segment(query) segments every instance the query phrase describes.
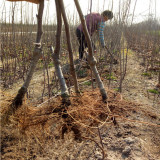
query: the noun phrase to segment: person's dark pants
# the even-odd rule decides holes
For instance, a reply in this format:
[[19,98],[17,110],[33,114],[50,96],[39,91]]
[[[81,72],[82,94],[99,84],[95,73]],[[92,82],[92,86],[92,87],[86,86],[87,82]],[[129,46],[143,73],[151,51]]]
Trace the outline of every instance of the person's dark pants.
[[[77,27],[76,31],[76,35],[78,39],[79,43],[79,59],[83,59],[84,49],[87,48],[87,43],[85,39],[85,37],[82,31],[80,31]],[[95,46],[93,42],[92,41],[92,45],[95,51]]]

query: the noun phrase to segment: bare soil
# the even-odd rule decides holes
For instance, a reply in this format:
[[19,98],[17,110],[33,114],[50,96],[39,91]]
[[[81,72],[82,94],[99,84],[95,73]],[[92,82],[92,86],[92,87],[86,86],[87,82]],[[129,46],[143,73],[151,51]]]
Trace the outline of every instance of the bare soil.
[[[145,76],[142,74],[146,73],[146,72],[142,64],[142,59],[137,56],[136,55],[135,51],[133,54],[129,55],[127,71],[126,77],[125,77],[123,85],[123,96],[128,99],[132,101],[146,105],[151,106],[155,109],[156,109],[156,112],[160,113],[160,95],[153,94],[148,92],[149,89],[156,89],[156,85],[158,84],[158,76],[153,74],[151,75],[153,76]],[[159,90],[160,92],[160,89]]]
[[[72,119],[71,125],[67,125],[68,129],[62,140],[62,127],[66,124],[66,120],[61,112],[54,112],[57,108],[62,106],[60,97],[58,96],[53,98],[48,102],[38,107],[33,106],[27,101],[25,101],[23,106],[16,112],[16,115],[11,117],[11,124],[2,127],[1,138],[1,159],[6,160],[10,159],[17,160],[95,160],[99,160],[103,159],[108,160],[156,160],[160,159],[160,103],[158,95],[147,94],[147,89],[155,87],[157,82],[155,78],[149,79],[142,76],[143,68],[140,64],[142,61],[132,54],[128,59],[128,69],[126,77],[123,83],[124,87],[122,95],[106,88],[108,92],[108,103],[103,103],[98,89],[90,89],[83,85],[81,90],[83,91],[81,96],[76,96],[73,92],[70,98],[71,100],[71,105],[66,108],[67,113]],[[10,103],[13,97],[9,92],[1,92],[1,115],[5,112],[6,108]],[[74,125],[78,127],[80,134],[80,138],[75,141],[75,135],[70,127]]]

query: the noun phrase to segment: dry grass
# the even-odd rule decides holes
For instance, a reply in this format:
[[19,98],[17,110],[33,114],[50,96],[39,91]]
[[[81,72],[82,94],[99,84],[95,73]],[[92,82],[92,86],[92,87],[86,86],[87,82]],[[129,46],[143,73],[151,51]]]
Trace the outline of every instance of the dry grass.
[[[79,159],[85,159],[89,156],[88,147],[91,152],[90,154],[91,158],[94,154],[95,146],[96,145],[101,156],[107,151],[103,148],[103,144],[101,140],[101,134],[98,134],[98,130],[102,128],[108,128],[112,126],[115,127],[121,123],[127,123],[154,127],[159,125],[151,122],[149,118],[147,122],[134,120],[132,113],[140,113],[142,117],[144,116],[149,117],[153,119],[158,120],[159,115],[146,111],[140,107],[140,105],[120,99],[120,95],[108,90],[109,96],[108,104],[103,103],[100,95],[98,90],[94,90],[96,91],[84,92],[82,96],[77,97],[73,94],[71,98],[71,105],[67,108],[67,112],[72,121],[72,125],[77,125],[81,133],[82,139],[81,143],[77,143],[74,139],[74,134],[71,130],[70,126],[68,125],[68,130],[65,134],[64,139],[62,139],[62,128],[67,121],[61,116],[64,115],[60,112],[55,112],[57,108],[62,106],[61,103],[61,98],[57,97],[50,102],[51,103],[46,103],[40,107],[35,107],[24,104],[16,113],[16,115],[11,117],[11,122],[9,125],[2,128],[2,159],[61,159],[73,159],[76,157]],[[10,102],[10,97],[8,96],[2,104],[2,112]],[[127,117],[131,117],[132,115],[132,119]]]

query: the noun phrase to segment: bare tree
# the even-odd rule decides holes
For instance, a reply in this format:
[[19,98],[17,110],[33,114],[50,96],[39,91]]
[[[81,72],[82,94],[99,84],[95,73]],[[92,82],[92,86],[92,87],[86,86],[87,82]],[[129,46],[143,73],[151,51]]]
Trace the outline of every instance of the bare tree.
[[25,81],[21,88],[19,89],[18,93],[14,99],[11,105],[10,105],[8,110],[5,115],[5,120],[7,120],[9,116],[10,115],[15,112],[18,108],[18,107],[22,105],[22,101],[29,85],[35,69],[37,63],[39,59],[42,54],[41,38],[43,33],[42,28],[42,20],[44,5],[44,0],[41,0],[39,4],[39,9],[37,17],[38,22],[37,31],[36,43],[35,46],[33,56],[31,63],[30,69]]
[[91,39],[90,37],[87,29],[85,20],[80,6],[78,0],[74,0],[78,13],[79,14],[83,29],[85,37],[87,42],[89,53],[88,57],[88,61],[92,71],[93,71],[95,78],[97,82],[98,86],[100,90],[101,96],[102,94],[102,98],[105,102],[107,99],[107,94],[104,87],[103,82],[102,82],[97,69],[96,66],[96,60],[94,56],[93,55],[93,49],[91,43]]
[[51,47],[52,57],[53,61],[55,65],[55,70],[58,77],[59,82],[61,90],[61,94],[62,100],[64,103],[69,100],[68,99],[69,95],[67,86],[62,72],[60,64],[60,40],[61,38],[62,24],[61,12],[60,7],[58,1],[59,0],[55,0],[56,7],[57,17],[57,24],[56,39],[56,44],[55,49],[53,52],[53,47]]
[[75,71],[73,59],[73,55],[71,43],[70,32],[69,26],[65,11],[63,0],[60,0],[58,1],[61,9],[62,15],[64,21],[66,34],[67,40],[68,49],[69,53],[70,66],[70,70],[74,83],[75,91],[76,93],[80,93],[78,85],[77,78]]

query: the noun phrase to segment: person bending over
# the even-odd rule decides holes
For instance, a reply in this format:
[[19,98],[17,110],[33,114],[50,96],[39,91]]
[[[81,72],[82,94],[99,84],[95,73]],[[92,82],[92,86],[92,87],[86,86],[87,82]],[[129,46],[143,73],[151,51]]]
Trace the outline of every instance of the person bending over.
[[[112,11],[106,10],[101,13],[102,14],[96,13],[91,13],[85,16],[85,19],[88,31],[91,37],[95,31],[98,31],[98,34],[101,45],[104,49],[105,45],[104,38],[104,32],[105,22],[108,21],[108,20],[113,18],[113,14]],[[85,39],[85,37],[83,31],[82,24],[81,24],[77,27],[76,31],[76,35],[78,39],[79,43],[79,59],[82,60],[85,47],[86,49],[87,47],[87,43]],[[92,40],[92,46],[95,51],[96,48],[94,44]]]

